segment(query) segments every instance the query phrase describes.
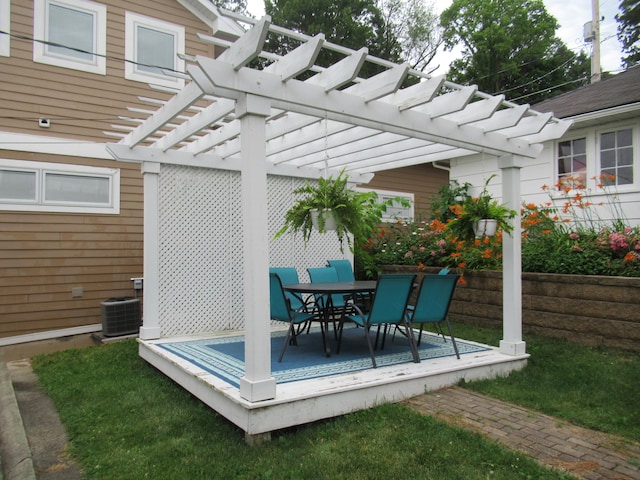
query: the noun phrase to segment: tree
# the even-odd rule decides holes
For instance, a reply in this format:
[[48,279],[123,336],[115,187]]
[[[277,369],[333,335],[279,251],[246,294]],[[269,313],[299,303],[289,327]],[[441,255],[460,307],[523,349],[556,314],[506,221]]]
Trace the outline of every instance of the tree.
[[232,11],[238,13],[247,14],[247,0],[210,0],[215,6],[224,9]]
[[[311,36],[324,32],[326,40],[356,50],[366,46],[370,54],[398,62],[400,50],[398,43],[388,36],[385,30],[386,26],[379,10],[373,0],[265,0],[265,13],[270,15],[274,24]],[[292,48],[291,41],[281,36],[271,35],[267,40],[269,50],[284,54]],[[343,55],[324,49],[316,62],[324,67],[339,60]],[[378,69],[374,66],[366,65],[365,76],[375,73]]]
[[494,94],[503,93],[510,99],[533,103],[567,90],[572,90],[588,81],[590,69],[589,57],[583,53],[576,55],[555,35],[558,25],[557,20],[546,11],[542,0],[454,0],[451,6],[441,14],[440,23],[444,30],[445,47],[450,50],[462,44],[462,58],[454,61],[450,66],[449,79],[464,84],[476,84],[480,90]]
[[617,22],[619,23],[618,28],[618,38],[622,46],[622,51],[628,54],[621,59],[626,69],[630,68],[640,62],[640,2],[637,0],[620,0],[620,13],[615,16]]
[[438,47],[442,44],[441,28],[438,23],[438,17],[433,11],[433,5],[427,7],[423,0],[380,0],[378,5],[387,26],[386,32],[393,42],[398,42],[401,49],[401,56],[413,69],[424,71],[436,55]]

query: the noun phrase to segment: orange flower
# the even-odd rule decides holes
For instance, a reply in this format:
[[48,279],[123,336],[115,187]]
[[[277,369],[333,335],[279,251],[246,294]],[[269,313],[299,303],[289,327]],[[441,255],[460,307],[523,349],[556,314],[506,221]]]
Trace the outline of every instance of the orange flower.
[[464,268],[466,267],[466,263],[464,262],[460,262],[458,265],[459,268]]
[[551,233],[551,230],[545,229],[547,230],[543,230],[542,233],[543,235],[547,235]]
[[446,228],[447,228],[445,223],[440,221],[436,219],[431,222],[430,227],[433,230],[437,232],[441,232],[446,230]]
[[463,276],[460,276],[458,280],[458,283],[461,285],[466,285],[467,283]]
[[485,249],[483,253],[483,258],[488,259],[492,258],[492,251],[489,249]]

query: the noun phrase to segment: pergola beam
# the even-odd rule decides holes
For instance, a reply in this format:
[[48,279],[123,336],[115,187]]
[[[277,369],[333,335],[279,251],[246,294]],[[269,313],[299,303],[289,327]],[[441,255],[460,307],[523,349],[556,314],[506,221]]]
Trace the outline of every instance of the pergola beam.
[[281,109],[318,117],[324,117],[346,123],[377,129],[434,142],[438,142],[476,151],[481,150],[497,155],[509,153],[535,158],[542,148],[518,139],[508,139],[498,133],[486,132],[470,125],[458,125],[443,118],[430,119],[427,115],[411,110],[400,112],[396,106],[377,101],[365,102],[361,97],[340,91],[326,91],[326,88],[295,80],[283,83],[276,77],[264,72],[242,69],[236,76],[229,65],[224,62],[203,57],[198,57],[198,63],[209,78],[213,87],[207,94],[239,95],[243,92],[249,92],[256,95],[270,98],[274,107]]

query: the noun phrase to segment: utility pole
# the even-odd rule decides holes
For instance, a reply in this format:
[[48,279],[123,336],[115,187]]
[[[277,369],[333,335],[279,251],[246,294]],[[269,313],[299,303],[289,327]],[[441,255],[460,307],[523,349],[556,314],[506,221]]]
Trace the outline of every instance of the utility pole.
[[601,77],[600,52],[600,23],[599,4],[599,0],[592,0],[592,34],[593,38],[591,62],[591,83],[600,81]]

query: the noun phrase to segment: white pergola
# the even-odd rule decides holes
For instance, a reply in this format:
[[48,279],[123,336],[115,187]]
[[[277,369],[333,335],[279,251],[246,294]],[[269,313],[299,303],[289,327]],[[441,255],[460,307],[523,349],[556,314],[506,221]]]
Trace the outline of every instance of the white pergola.
[[[164,162],[241,172],[244,245],[245,376],[241,379],[240,396],[253,403],[276,397],[276,385],[270,371],[270,332],[268,276],[269,250],[267,199],[267,174],[315,179],[345,169],[353,183],[367,183],[377,171],[456,158],[480,152],[497,157],[502,173],[502,200],[518,211],[520,203],[520,168],[530,159],[535,159],[542,150],[542,142],[563,136],[571,123],[506,101],[504,97],[480,93],[475,86],[454,85],[441,76],[434,77],[369,55],[365,49],[354,51],[325,41],[323,34],[310,37],[272,25],[268,16],[256,21],[230,12],[218,11],[222,17],[245,27],[247,31],[232,42],[201,34],[201,40],[226,48],[218,58],[187,57],[186,86],[167,101],[142,99],[158,109],[137,113],[149,116],[134,123],[128,118],[114,129],[127,131],[118,142],[107,146],[116,160],[142,163],[145,192],[145,321],[140,333],[141,339],[158,339],[161,332],[156,322],[159,291],[157,268],[157,221],[146,211],[154,208],[158,164]],[[504,237],[504,336],[499,351],[511,356],[526,353],[522,336],[520,236]],[[263,50],[268,34],[284,36],[297,47],[282,56]],[[329,49],[343,58],[327,68],[314,64],[321,50]],[[382,72],[366,79],[357,76],[366,63],[376,64]],[[516,233],[520,229],[520,219],[513,220]],[[417,81],[404,88],[410,76]]]

